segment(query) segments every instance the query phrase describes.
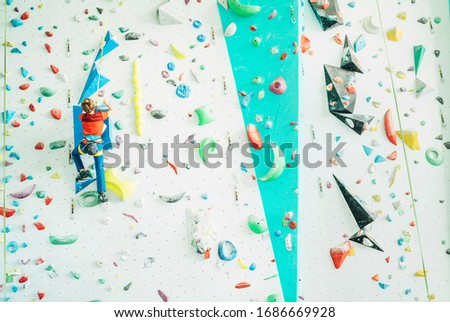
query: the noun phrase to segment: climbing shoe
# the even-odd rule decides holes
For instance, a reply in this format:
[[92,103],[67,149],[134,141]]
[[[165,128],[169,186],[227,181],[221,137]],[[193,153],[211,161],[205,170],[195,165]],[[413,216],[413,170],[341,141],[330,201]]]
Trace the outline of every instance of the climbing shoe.
[[105,192],[98,192],[98,198],[101,203],[105,203],[108,202],[107,196],[106,196]]
[[93,178],[93,177],[92,173],[88,170],[81,170],[76,178],[76,181],[81,181],[85,180],[89,178]]

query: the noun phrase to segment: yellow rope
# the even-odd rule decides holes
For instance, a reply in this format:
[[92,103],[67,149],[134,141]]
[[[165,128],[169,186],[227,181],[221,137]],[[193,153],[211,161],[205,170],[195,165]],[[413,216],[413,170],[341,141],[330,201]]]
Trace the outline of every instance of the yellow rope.
[[[416,208],[413,188],[412,181],[408,159],[406,151],[406,145],[403,139],[401,139],[405,161],[409,187],[412,204],[415,220],[417,232],[419,246],[421,259],[422,268],[424,272],[424,278],[427,296],[428,301],[430,301],[430,295],[428,282],[423,252],[420,234],[418,217]],[[376,0],[378,13],[383,41],[388,65],[390,71],[392,70],[388,49],[385,37],[385,32],[381,16],[381,12],[379,2],[380,1]],[[401,120],[400,112],[396,92],[396,88],[394,78],[391,72],[389,72],[392,91],[395,104],[396,110],[400,131],[403,131]]]

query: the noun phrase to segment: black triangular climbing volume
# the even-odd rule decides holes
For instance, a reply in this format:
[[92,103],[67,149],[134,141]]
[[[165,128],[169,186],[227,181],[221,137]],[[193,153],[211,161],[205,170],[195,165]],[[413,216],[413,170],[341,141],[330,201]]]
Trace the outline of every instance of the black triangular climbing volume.
[[342,54],[340,67],[343,69],[355,72],[362,73],[363,73],[360,62],[355,53],[352,44],[349,39],[347,35],[345,37],[343,52]]
[[379,251],[384,252],[382,248],[379,245],[373,238],[373,237],[368,234],[365,229],[361,229],[348,239],[354,242],[362,245]]
[[324,65],[324,70],[326,85],[327,92],[328,106],[330,112],[349,113],[353,113],[355,107],[356,97],[356,93],[349,93],[345,87],[350,83],[355,83],[355,73],[351,71],[345,70],[334,66],[328,65]]
[[333,176],[340,190],[358,225],[360,229],[362,229],[374,221],[374,218],[372,217],[373,211],[369,210],[365,202],[357,196],[348,191],[344,184],[334,175]]
[[354,131],[360,135],[365,131],[366,131],[370,123],[374,118],[374,117],[375,116],[354,114],[342,113],[330,112],[346,125]]
[[324,31],[333,28],[343,25],[342,13],[340,11],[339,6],[337,0],[329,0],[326,2],[315,0],[308,0],[316,17],[321,27]]

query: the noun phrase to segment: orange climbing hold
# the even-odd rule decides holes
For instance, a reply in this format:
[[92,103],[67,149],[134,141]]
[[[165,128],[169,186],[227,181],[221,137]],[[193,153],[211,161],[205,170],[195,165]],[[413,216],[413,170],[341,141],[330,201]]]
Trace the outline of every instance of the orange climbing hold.
[[310,45],[310,40],[303,34],[302,33],[301,40],[301,45],[302,53],[306,53],[310,48],[311,44]]
[[330,249],[330,255],[333,261],[334,265],[336,269],[339,269],[343,263],[350,252],[351,245],[349,241],[348,241],[342,246],[335,247]]
[[262,149],[263,143],[262,144],[262,139],[259,132],[257,128],[254,124],[249,124],[247,128],[248,136],[248,138],[252,147],[257,150],[258,150]]
[[53,73],[56,75],[59,73],[59,68],[54,65],[50,65],[50,67]]
[[51,115],[54,119],[59,120],[61,119],[62,113],[60,109],[56,108],[51,110]]
[[44,45],[48,53],[51,53],[52,49],[52,47],[47,43],[44,44]]

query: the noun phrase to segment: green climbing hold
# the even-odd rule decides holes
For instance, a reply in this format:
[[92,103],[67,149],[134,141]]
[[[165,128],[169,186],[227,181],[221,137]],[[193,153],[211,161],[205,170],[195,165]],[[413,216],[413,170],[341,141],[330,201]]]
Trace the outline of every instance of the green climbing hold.
[[75,279],[79,280],[81,276],[80,273],[76,273],[72,271],[71,270],[71,274]]
[[200,70],[205,70],[206,66],[205,68],[205,65],[200,65]]
[[106,280],[102,278],[98,279],[98,282],[103,285],[104,284],[106,283]]
[[36,191],[36,194],[37,198],[41,199],[45,198],[46,193],[44,192],[46,191]]
[[428,163],[434,166],[441,166],[444,161],[444,157],[443,153],[439,150],[435,148],[430,148],[426,150],[425,155],[426,159]]
[[260,219],[253,215],[250,215],[248,218],[248,222],[247,222],[250,229],[250,230],[256,234],[261,234],[265,232],[267,232],[268,228],[267,224],[261,219]]
[[83,51],[82,54],[87,56],[88,55],[92,54],[95,50],[96,49],[90,49]]
[[114,98],[118,99],[122,98],[122,97],[124,94],[124,90],[120,90],[120,91],[115,92],[111,94]]
[[440,17],[436,17],[435,16],[434,21],[436,24],[440,24],[441,20],[441,18]]
[[49,171],[53,168],[50,166],[46,166],[46,170]]
[[69,245],[74,243],[78,240],[78,236],[76,235],[69,235],[61,237],[57,237],[57,236],[52,235],[50,236],[49,237],[50,243],[53,245]]
[[122,130],[123,128],[123,127],[120,121],[116,121],[114,125],[117,130]]
[[48,97],[50,97],[54,95],[56,92],[56,90],[51,89],[47,87],[42,87],[40,88],[40,92],[43,96]]
[[89,20],[94,21],[98,21],[99,19],[99,17],[95,15],[92,15],[88,17]]
[[267,302],[279,302],[280,300],[280,298],[278,294],[272,294],[267,297]]
[[261,38],[257,37],[255,37],[254,39],[253,37],[252,44],[254,47],[258,47],[261,43]]
[[79,199],[78,200],[79,205],[83,207],[93,207],[99,204],[100,202],[98,197],[98,193],[95,191],[87,191],[80,195]]
[[210,153],[214,152],[216,149],[216,141],[213,139],[209,137],[207,137],[200,142],[199,153],[199,154],[201,158],[204,163],[207,163],[207,158],[205,158],[205,151],[207,148],[207,155]]
[[53,269],[54,268],[50,265],[49,265],[44,269],[47,271],[52,271]]
[[424,55],[425,51],[425,47],[422,45],[416,45],[418,46],[414,46],[414,64],[415,70],[414,68],[415,74],[417,76],[418,71]]
[[129,31],[129,28],[123,27],[119,27],[119,31],[122,33],[125,33]]
[[22,120],[23,119],[27,119],[29,115],[25,113],[21,113]]
[[64,140],[58,140],[60,141],[55,141],[50,143],[49,145],[51,150],[53,150],[63,148],[66,146],[66,141]]
[[258,85],[262,83],[263,81],[262,77],[258,76],[257,76],[253,78],[252,81],[253,84]]
[[83,66],[83,70],[86,71],[89,69],[89,65],[86,63],[84,63]]

